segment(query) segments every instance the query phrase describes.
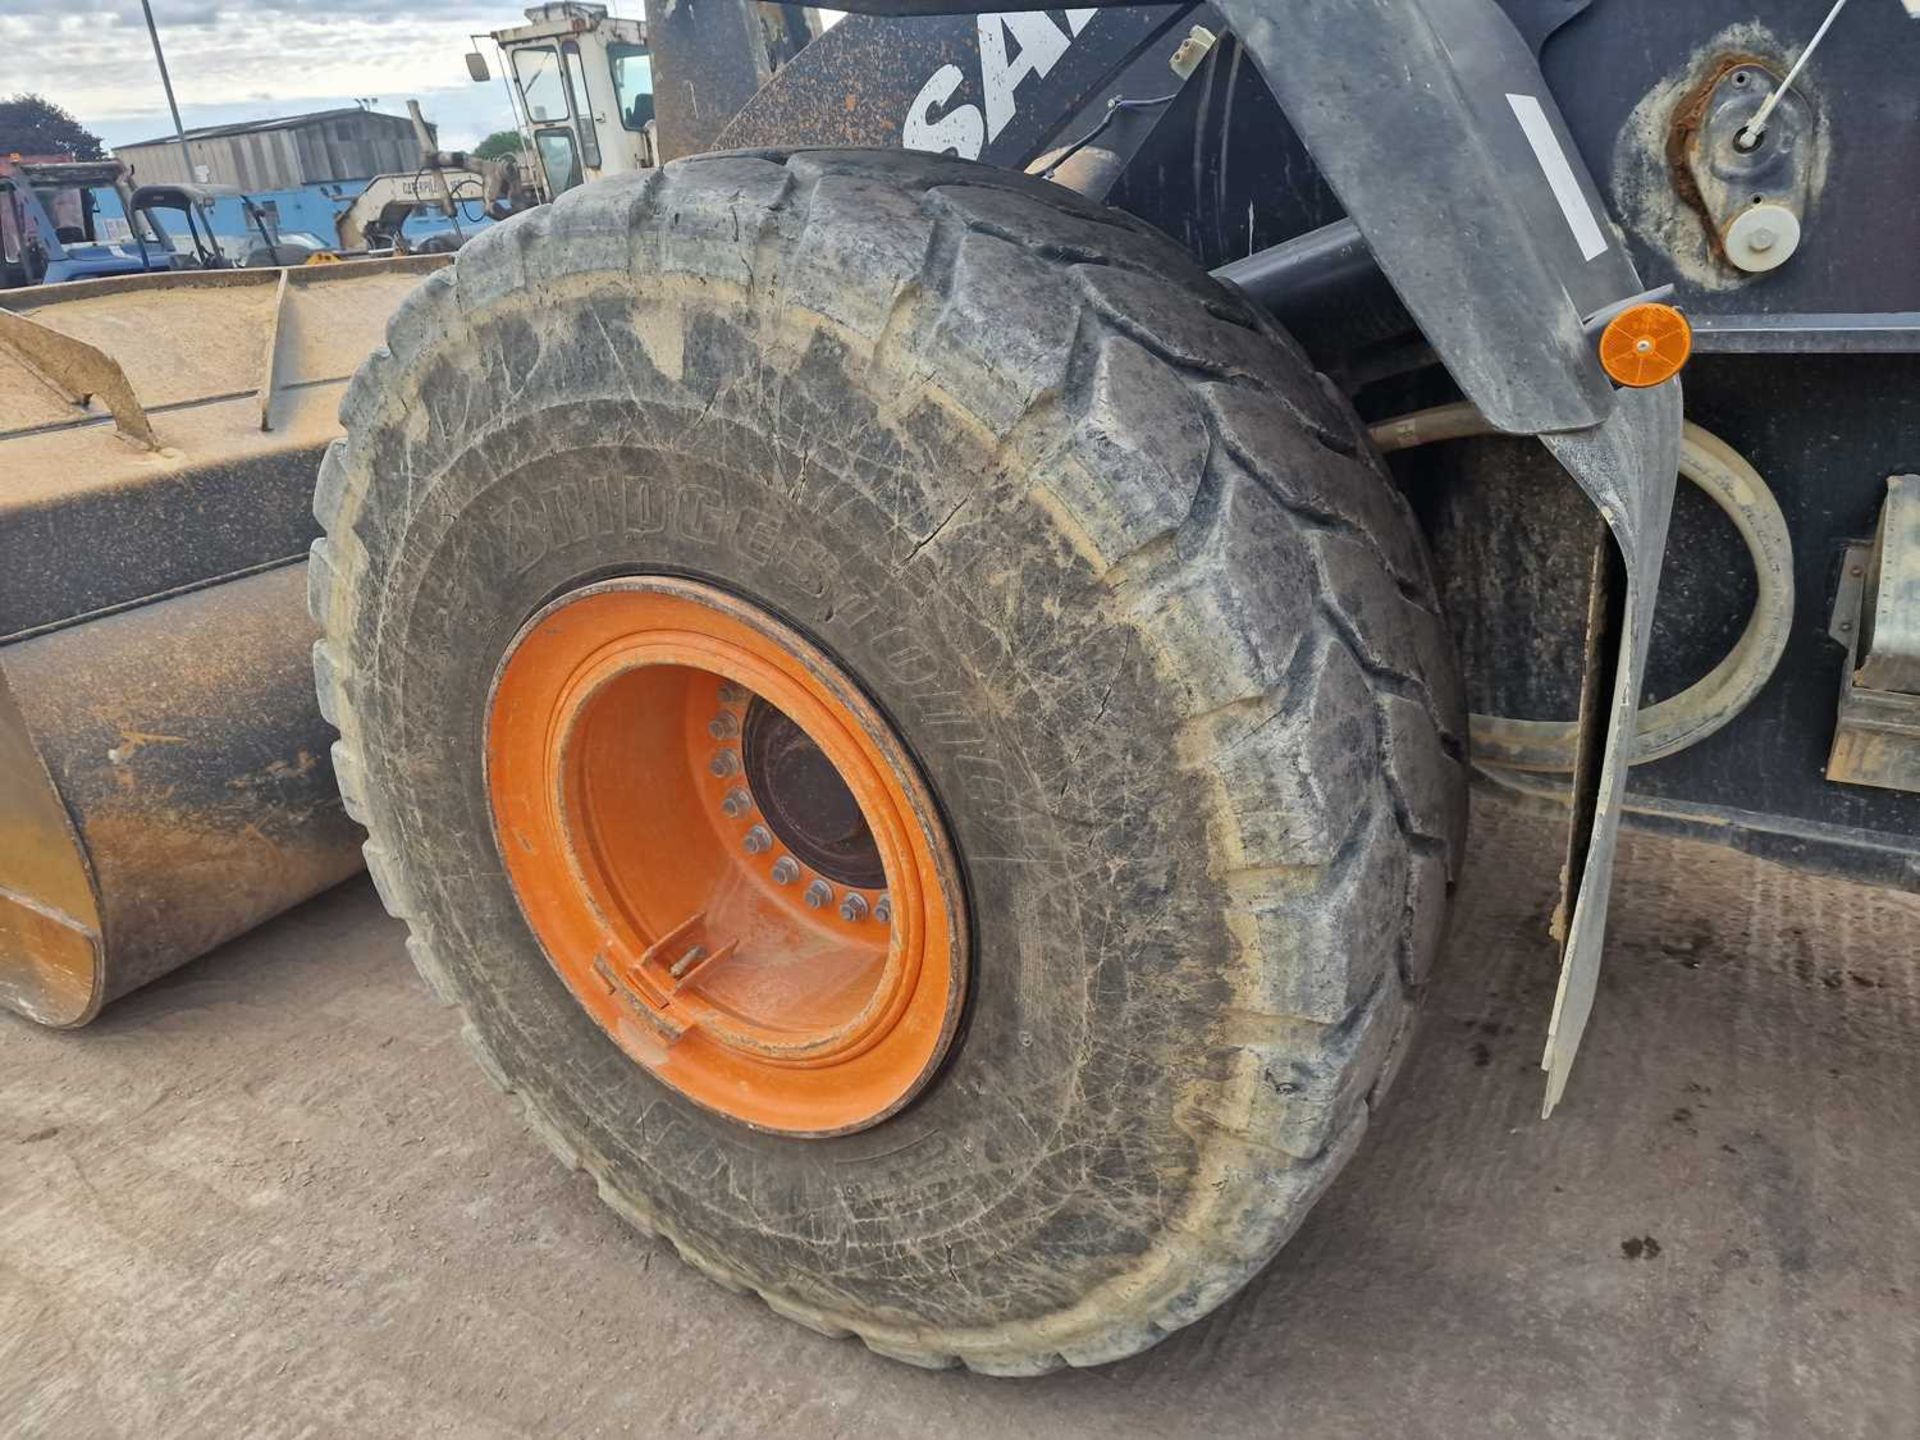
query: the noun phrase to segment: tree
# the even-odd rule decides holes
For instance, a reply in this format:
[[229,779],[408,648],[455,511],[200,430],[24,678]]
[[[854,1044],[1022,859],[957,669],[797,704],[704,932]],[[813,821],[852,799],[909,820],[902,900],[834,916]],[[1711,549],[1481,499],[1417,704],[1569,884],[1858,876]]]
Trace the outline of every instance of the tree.
[[500,130],[489,135],[473,148],[471,153],[478,158],[487,159],[518,158],[522,150],[522,139],[517,130]]
[[0,156],[11,154],[50,156],[66,155],[76,160],[100,160],[108,156],[100,138],[86,129],[64,108],[36,94],[22,93],[0,101]]

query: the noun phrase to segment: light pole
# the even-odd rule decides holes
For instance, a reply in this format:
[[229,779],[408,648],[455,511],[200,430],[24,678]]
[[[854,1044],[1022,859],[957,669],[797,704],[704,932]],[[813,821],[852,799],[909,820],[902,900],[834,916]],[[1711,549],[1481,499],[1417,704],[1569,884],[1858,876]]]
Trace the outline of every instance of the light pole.
[[175,98],[154,19],[150,0],[141,0],[142,7],[163,86],[186,167],[187,181],[192,184],[199,179]]

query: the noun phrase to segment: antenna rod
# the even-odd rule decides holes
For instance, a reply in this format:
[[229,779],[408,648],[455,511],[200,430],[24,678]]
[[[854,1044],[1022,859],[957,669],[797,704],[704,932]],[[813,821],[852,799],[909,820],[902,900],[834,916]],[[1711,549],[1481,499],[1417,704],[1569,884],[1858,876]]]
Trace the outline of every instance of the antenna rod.
[[142,7],[163,86],[186,167],[186,178],[189,184],[198,180],[191,151],[178,109],[149,0],[141,0]]

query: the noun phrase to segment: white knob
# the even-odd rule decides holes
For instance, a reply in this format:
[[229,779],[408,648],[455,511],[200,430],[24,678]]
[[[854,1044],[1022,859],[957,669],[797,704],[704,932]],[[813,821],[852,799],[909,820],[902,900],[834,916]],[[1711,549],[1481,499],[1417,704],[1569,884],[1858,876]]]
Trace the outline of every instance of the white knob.
[[1776,204],[1762,203],[1752,205],[1735,217],[1723,235],[1723,245],[1729,261],[1739,269],[1752,273],[1768,272],[1786,262],[1796,251],[1801,235],[1800,222],[1792,210]]

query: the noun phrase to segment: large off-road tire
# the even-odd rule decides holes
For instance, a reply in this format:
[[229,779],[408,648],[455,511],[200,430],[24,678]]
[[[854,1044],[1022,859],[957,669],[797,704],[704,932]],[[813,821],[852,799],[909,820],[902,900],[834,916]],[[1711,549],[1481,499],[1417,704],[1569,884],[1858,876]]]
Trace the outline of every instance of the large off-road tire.
[[[482,234],[408,299],[353,383],[318,486],[312,596],[321,707],[341,732],[335,766],[385,904],[411,928],[410,952],[529,1124],[618,1211],[724,1285],[756,1291],[779,1313],[917,1364],[1021,1374],[1127,1356],[1214,1308],[1270,1259],[1352,1152],[1404,1045],[1438,937],[1465,820],[1462,693],[1419,537],[1350,410],[1285,338],[1154,230],[1039,181],[953,160],[897,152],[702,157],[581,190]],[[778,615],[856,677],[937,796],[964,878],[972,938],[967,1012],[940,1071],[909,1106],[860,1132],[812,1140],[759,1132],[689,1101],[617,1047],[560,982],[522,915],[496,847],[482,757],[490,685],[516,632],[553,597],[610,576],[695,576]]]

